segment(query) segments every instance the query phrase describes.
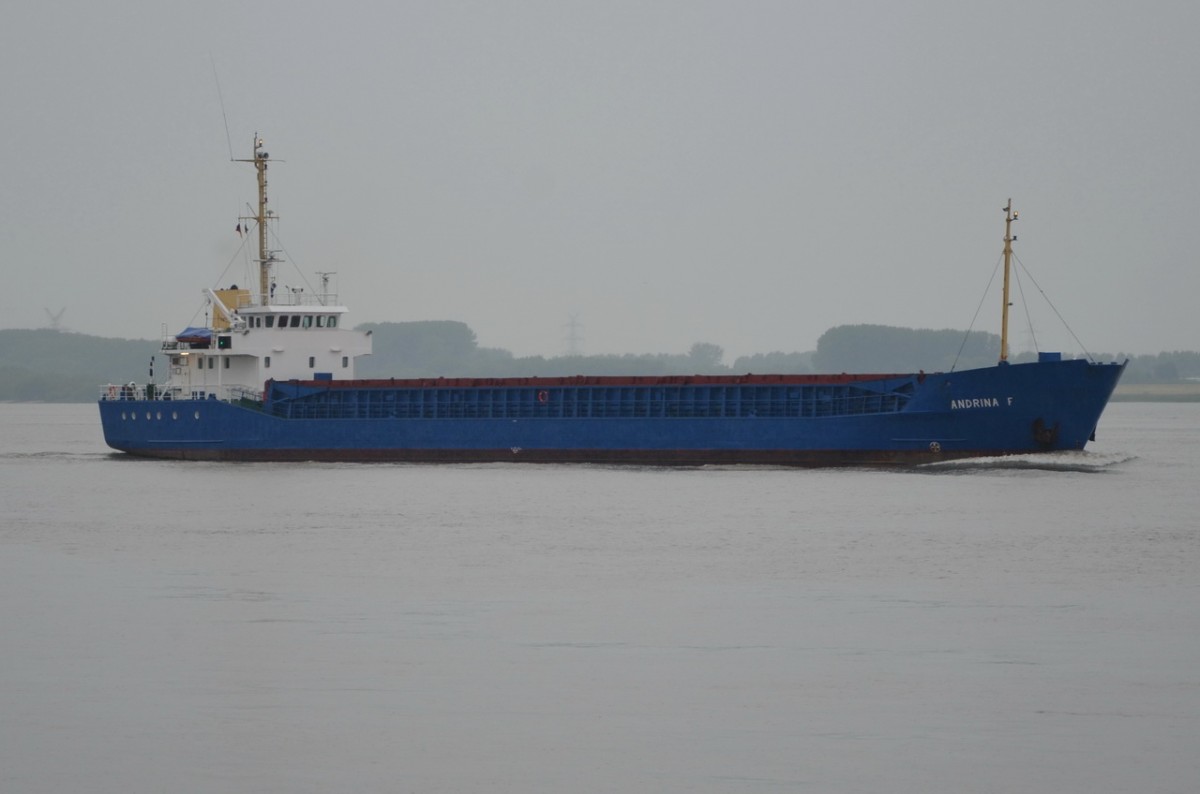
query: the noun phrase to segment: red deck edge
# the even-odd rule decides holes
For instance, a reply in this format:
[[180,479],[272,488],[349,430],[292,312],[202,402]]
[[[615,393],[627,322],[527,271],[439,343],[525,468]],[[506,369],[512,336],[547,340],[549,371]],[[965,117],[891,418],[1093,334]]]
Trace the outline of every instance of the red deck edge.
[[514,377],[494,378],[399,378],[379,379],[278,381],[327,388],[413,388],[542,387],[616,386],[739,385],[795,384],[800,385],[835,384],[912,377],[913,373],[891,374],[842,374],[832,374],[755,375],[607,376]]

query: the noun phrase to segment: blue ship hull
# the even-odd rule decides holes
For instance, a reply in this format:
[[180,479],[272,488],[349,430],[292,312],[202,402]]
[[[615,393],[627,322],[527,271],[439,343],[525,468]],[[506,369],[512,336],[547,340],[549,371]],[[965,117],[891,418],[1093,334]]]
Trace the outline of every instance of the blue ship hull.
[[252,461],[588,462],[669,465],[729,464],[822,465],[901,465],[967,457],[1084,449],[1125,366],[1054,359],[950,373],[870,376],[785,376],[382,381],[269,381],[262,401],[104,399],[98,404],[107,445],[134,455],[176,459]]

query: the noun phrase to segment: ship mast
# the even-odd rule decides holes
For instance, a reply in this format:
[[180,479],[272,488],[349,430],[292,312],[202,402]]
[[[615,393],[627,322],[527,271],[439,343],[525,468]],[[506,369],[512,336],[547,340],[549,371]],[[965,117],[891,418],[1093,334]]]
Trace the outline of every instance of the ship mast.
[[264,142],[256,133],[254,139],[254,157],[250,160],[237,160],[237,162],[252,162],[257,170],[258,195],[257,212],[254,216],[244,217],[240,220],[256,222],[258,236],[258,262],[260,266],[260,280],[259,289],[260,303],[265,306],[270,303],[270,288],[271,266],[278,261],[267,248],[267,219],[275,219],[274,213],[268,210],[267,183],[266,173],[268,165],[269,155],[263,148]]
[[1001,342],[1000,362],[1007,362],[1008,356],[1008,332],[1010,300],[1010,279],[1012,248],[1012,242],[1016,239],[1011,233],[1011,224],[1018,219],[1018,214],[1012,210],[1012,202],[1010,198],[1004,210],[1006,214],[1006,222],[1004,242],[1004,267]]

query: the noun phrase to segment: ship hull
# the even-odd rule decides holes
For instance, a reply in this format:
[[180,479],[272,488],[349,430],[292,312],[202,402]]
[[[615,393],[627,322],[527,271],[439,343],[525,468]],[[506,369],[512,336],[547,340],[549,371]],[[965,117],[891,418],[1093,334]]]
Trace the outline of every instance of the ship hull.
[[170,459],[240,461],[499,462],[670,465],[749,464],[789,466],[903,466],[958,458],[1083,449],[1091,437],[1124,366],[1072,360],[998,366],[955,373],[873,376],[761,376],[682,379],[524,379],[465,386],[462,382],[306,382],[269,385],[263,405],[248,405],[209,400],[102,400],[99,407],[107,444],[132,455]]

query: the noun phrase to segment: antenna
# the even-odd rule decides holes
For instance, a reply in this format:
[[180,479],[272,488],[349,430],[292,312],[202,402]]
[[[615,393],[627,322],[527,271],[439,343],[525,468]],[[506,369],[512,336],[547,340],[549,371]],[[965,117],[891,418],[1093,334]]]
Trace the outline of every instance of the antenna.
[[234,161],[234,156],[229,128],[220,85],[214,58],[210,51],[210,60],[212,68],[225,128],[230,156],[230,161]]

